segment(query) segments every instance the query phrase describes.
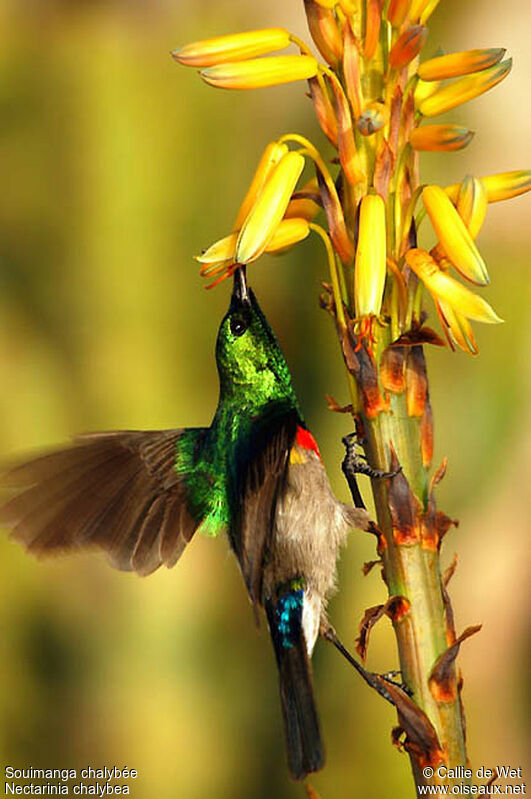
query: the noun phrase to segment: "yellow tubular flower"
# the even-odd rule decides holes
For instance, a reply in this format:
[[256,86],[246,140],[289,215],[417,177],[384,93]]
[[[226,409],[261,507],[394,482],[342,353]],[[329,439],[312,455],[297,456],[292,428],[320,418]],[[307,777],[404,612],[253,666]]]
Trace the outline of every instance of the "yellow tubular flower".
[[279,224],[269,243],[265,249],[265,253],[277,253],[286,250],[307,237],[310,232],[309,223],[307,219],[303,218],[294,217],[292,218],[284,218]]
[[441,84],[440,82],[426,82],[420,79],[418,79],[416,87],[415,85],[414,94],[415,104],[417,108],[429,97],[431,97],[439,88]]
[[430,59],[419,66],[417,73],[423,81],[438,81],[461,76],[484,70],[498,63],[503,57],[506,51],[504,48],[491,48],[489,49],[477,49],[444,55]]
[[381,309],[386,275],[386,239],[385,206],[383,199],[378,195],[367,195],[361,200],[358,241],[355,264],[355,282],[354,289],[357,317],[379,314]]
[[268,144],[264,151],[247,192],[237,214],[233,229],[237,230],[240,228],[255,202],[258,195],[267,179],[278,162],[285,156],[288,151],[287,145],[283,143],[279,143],[275,141]]
[[288,152],[279,162],[269,177],[241,229],[236,246],[235,258],[237,263],[245,264],[253,261],[260,256],[270,242],[288,206],[292,193],[304,167],[304,157],[298,152]]
[[412,0],[408,16],[411,21],[418,21],[428,5],[431,0]]
[[392,26],[399,29],[408,14],[410,4],[410,0],[390,0],[389,7],[387,13],[387,17]]
[[203,264],[213,264],[220,265],[233,261],[235,252],[236,244],[238,236],[238,230],[217,241],[213,244],[199,256],[195,256],[195,260]]
[[[235,264],[235,258],[236,248],[239,231],[235,231],[212,245],[201,255],[195,256],[195,260],[202,264],[201,273],[203,277],[210,277],[222,271],[224,267]],[[287,219],[283,219],[278,226],[264,252],[273,254],[286,250],[307,237],[310,232],[308,219],[294,217]]]
[[333,9],[337,3],[337,0],[315,0],[316,3],[322,7],[325,8],[329,9]]
[[420,16],[420,22],[425,25],[427,21],[431,16],[441,0],[428,0]]
[[449,259],[444,249],[440,243],[439,243],[430,250],[430,254],[432,258],[436,261],[440,269],[447,272],[451,271],[455,267]]
[[290,43],[290,35],[288,31],[282,28],[268,28],[212,38],[188,44],[182,48],[174,50],[171,54],[173,58],[183,65],[195,67],[207,67],[228,62],[244,60],[286,48]]
[[444,187],[444,191],[454,205],[456,205],[460,189],[461,184],[459,183],[448,185]]
[[457,201],[457,210],[467,227],[470,234],[474,240],[477,236],[482,226],[486,215],[488,201],[487,198],[487,192],[483,183],[480,179],[476,178],[471,175],[467,175],[462,182]]
[[531,190],[531,171],[527,170],[520,170],[509,172],[501,173],[481,178],[487,193],[488,203],[500,201],[512,198]]
[[485,264],[473,241],[471,236],[453,204],[443,189],[434,185],[423,189],[422,195],[424,204],[438,238],[448,257],[457,270],[465,277],[472,282],[481,285],[489,284],[489,278]]
[[464,127],[448,124],[442,124],[440,125],[427,125],[413,130],[410,135],[409,142],[414,149],[424,151],[453,151],[462,149],[468,145],[475,133]]
[[[479,178],[485,187],[487,194],[487,202],[491,203],[513,198],[525,193],[531,189],[531,171],[527,170],[519,170],[509,172],[499,173],[492,175]],[[456,204],[460,189],[461,184],[452,184],[445,187],[444,190],[453,203]]]
[[321,208],[314,200],[307,198],[297,198],[290,200],[289,204],[284,215],[284,219],[301,218],[306,220],[309,222],[315,218],[321,209]]
[[479,349],[469,321],[465,316],[455,311],[446,303],[440,300],[437,304],[440,319],[453,344],[455,344],[464,351],[472,355],[479,354]]
[[425,26],[419,25],[415,25],[404,32],[398,39],[391,49],[389,56],[389,62],[392,68],[396,70],[401,69],[408,64],[418,55],[425,43],[428,34],[428,30]]
[[245,90],[272,86],[310,78],[317,74],[318,66],[317,60],[311,56],[301,55],[289,55],[255,59],[239,62],[232,62],[208,68],[199,73],[206,83],[218,88]]
[[503,321],[483,298],[471,291],[438,267],[436,261],[425,251],[421,249],[411,249],[405,254],[405,259],[408,265],[423,282],[436,301],[442,301],[450,306],[455,311],[470,319],[489,324],[499,323]]
[[444,86],[420,104],[419,110],[422,115],[429,117],[441,114],[482,94],[495,86],[507,76],[512,66],[512,60],[508,59],[488,69],[463,77],[448,85]]

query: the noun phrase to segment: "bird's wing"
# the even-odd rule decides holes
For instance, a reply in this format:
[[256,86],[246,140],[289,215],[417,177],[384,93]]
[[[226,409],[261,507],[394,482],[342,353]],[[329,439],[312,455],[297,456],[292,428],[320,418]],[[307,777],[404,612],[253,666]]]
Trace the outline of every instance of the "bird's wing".
[[0,475],[0,485],[14,494],[0,509],[0,523],[12,527],[12,536],[34,554],[45,555],[97,546],[107,552],[113,566],[123,570],[133,570],[142,576],[151,573],[163,563],[169,567],[174,565],[202,520],[190,511],[185,484],[174,468],[178,446],[186,439],[189,445],[193,436],[198,443],[204,431],[200,429],[156,431],[120,431],[79,436],[70,447],[49,453],[12,467]]
[[265,414],[263,418],[251,426],[250,432],[236,449],[234,486],[235,490],[234,500],[236,512],[236,520],[232,543],[238,557],[243,575],[252,601],[256,605],[261,599],[261,587],[264,561],[273,530],[277,502],[285,489],[290,452],[301,420],[295,408],[286,412]]

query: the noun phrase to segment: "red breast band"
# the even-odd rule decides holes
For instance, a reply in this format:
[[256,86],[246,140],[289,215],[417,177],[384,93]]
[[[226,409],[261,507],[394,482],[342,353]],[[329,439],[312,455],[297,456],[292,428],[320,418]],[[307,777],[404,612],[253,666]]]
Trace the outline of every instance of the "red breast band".
[[320,452],[316,441],[311,433],[307,430],[299,426],[297,429],[296,438],[296,444],[302,448],[302,449],[311,450],[315,452],[320,459],[321,457]]

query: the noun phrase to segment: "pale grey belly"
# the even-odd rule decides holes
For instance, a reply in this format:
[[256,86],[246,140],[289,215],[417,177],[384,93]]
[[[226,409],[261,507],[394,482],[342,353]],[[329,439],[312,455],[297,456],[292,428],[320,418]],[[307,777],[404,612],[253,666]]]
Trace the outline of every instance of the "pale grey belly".
[[277,586],[295,578],[304,578],[308,592],[322,599],[335,587],[336,565],[340,547],[344,540],[347,528],[342,505],[333,494],[324,468],[317,456],[311,453],[305,463],[292,464],[289,468],[287,488],[277,507],[271,547],[266,559],[263,587],[265,596],[272,596]]

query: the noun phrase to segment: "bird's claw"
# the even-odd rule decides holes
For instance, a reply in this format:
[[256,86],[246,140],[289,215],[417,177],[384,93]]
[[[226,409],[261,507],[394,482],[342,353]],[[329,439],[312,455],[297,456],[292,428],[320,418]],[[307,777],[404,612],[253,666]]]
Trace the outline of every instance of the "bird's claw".
[[399,682],[392,678],[402,675],[400,670],[392,670],[385,673],[379,675],[384,681],[395,686],[399,688],[410,697],[412,696],[413,692],[403,681]]
[[345,474],[363,474],[373,479],[391,478],[395,476],[403,469],[400,464],[397,469],[390,471],[374,468],[368,463],[365,455],[356,451],[356,446],[360,446],[360,441],[356,432],[352,432],[342,438],[342,443],[344,444],[346,451],[342,466]]

